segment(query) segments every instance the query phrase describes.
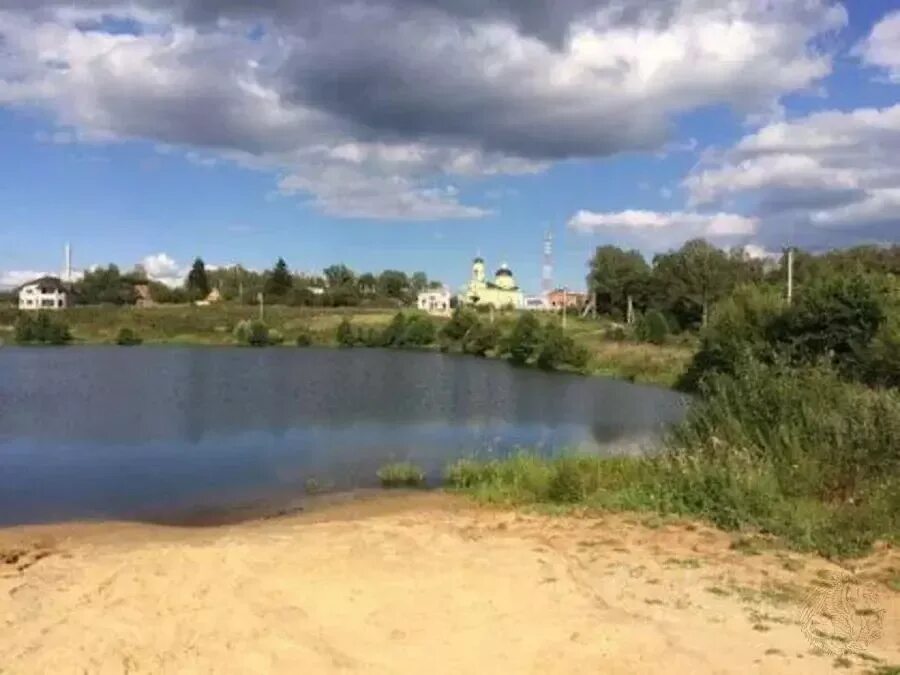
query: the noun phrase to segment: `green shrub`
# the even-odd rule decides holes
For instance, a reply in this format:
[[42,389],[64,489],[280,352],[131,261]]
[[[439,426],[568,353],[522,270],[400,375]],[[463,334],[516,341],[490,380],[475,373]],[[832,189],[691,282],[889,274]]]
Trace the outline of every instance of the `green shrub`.
[[137,335],[133,329],[127,327],[123,327],[118,331],[116,339],[116,344],[122,346],[134,346],[142,344],[142,339]]
[[467,308],[458,306],[453,312],[449,321],[445,324],[441,330],[441,337],[451,342],[458,342],[462,341],[473,327],[479,324],[479,319],[476,313]]
[[354,347],[357,341],[351,322],[348,318],[344,318],[337,327],[336,332],[336,337],[338,345],[342,347]]
[[636,326],[636,336],[640,341],[660,345],[665,344],[670,331],[668,323],[664,315],[657,310],[651,309],[641,317]]
[[381,340],[382,346],[389,347],[402,347],[407,325],[407,321],[405,315],[399,311],[381,333]]
[[775,319],[768,327],[768,337],[770,342],[797,364],[812,364],[827,356],[844,373],[857,375],[864,361],[862,354],[867,350],[886,318],[887,292],[880,281],[868,276],[856,275],[847,277],[834,276],[812,283],[800,293],[795,302]]
[[15,326],[15,341],[21,344],[63,345],[71,340],[71,335],[68,327],[62,320],[52,317],[46,312],[40,312],[35,315],[22,313],[18,316]]
[[499,329],[488,323],[482,323],[480,322],[473,325],[463,338],[461,348],[465,354],[473,355],[483,357],[490,351],[496,349],[500,341],[501,335]]
[[385,465],[378,470],[376,474],[384,488],[411,487],[420,487],[424,485],[425,479],[425,473],[415,465],[410,462],[399,462]]
[[257,347],[264,347],[278,344],[283,341],[283,337],[281,333],[268,327],[264,322],[257,320],[250,321],[244,320],[238,323],[233,332],[236,339],[242,344]]
[[297,336],[295,340],[296,346],[301,347],[310,347],[313,343],[313,337],[309,330],[303,328]]
[[541,325],[533,313],[525,313],[519,316],[512,329],[505,339],[505,350],[511,362],[516,365],[523,365],[529,362],[538,349],[541,341]]
[[434,343],[437,336],[437,330],[432,320],[427,316],[420,314],[413,314],[406,321],[399,344],[396,346],[411,347],[423,347]]

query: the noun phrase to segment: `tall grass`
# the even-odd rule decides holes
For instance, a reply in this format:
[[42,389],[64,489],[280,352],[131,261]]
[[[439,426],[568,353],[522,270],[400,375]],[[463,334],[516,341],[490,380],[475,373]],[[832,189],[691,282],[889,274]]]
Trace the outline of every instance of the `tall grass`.
[[820,369],[797,371],[751,364],[739,377],[710,380],[704,398],[696,403],[685,420],[670,433],[666,451],[655,457],[642,458],[565,456],[551,460],[525,455],[483,463],[465,459],[447,468],[447,483],[487,501],[517,504],[577,504],[601,509],[650,511],[703,518],[725,529],[750,528],[776,535],[794,547],[837,557],[861,554],[879,539],[898,541],[900,532],[900,397],[896,393],[870,390],[841,382],[831,371]]

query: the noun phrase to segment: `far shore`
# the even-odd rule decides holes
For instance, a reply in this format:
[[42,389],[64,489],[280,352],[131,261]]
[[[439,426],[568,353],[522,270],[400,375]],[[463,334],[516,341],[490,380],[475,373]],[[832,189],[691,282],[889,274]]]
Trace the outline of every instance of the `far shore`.
[[[234,346],[238,344],[232,333],[234,326],[241,320],[258,318],[256,307],[231,303],[211,306],[165,305],[144,308],[109,306],[80,306],[61,311],[59,315],[70,327],[73,338],[72,344],[115,344],[118,330],[128,327],[146,345],[213,346]],[[610,321],[583,320],[570,315],[566,332],[589,351],[590,359],[586,373],[671,388],[690,360],[694,351],[691,345],[679,343],[656,345],[607,338]],[[377,329],[385,327],[400,308],[317,308],[274,305],[265,309],[266,323],[284,337],[282,348],[295,347],[298,334],[303,333],[311,338],[312,346],[336,347],[336,328],[345,317],[356,327]],[[0,309],[0,344],[13,345],[13,327],[17,311],[11,309]],[[512,321],[514,316],[498,312],[497,320],[501,325]],[[447,319],[443,317],[432,317],[439,324]],[[415,311],[405,307],[402,311]]]
[[382,493],[277,517],[213,527],[183,527],[128,523],[79,523],[0,529],[0,612],[6,623],[0,638],[0,664],[11,672],[422,673],[500,672],[511,673],[821,673],[838,666],[851,674],[900,663],[900,593],[883,584],[884,575],[900,562],[897,552],[885,548],[853,565],[858,577],[873,590],[885,624],[882,636],[839,656],[810,641],[803,630],[806,600],[849,571],[821,558],[774,550],[748,556],[729,535],[701,524],[674,521],[651,525],[630,514],[566,517],[482,507],[448,493]]

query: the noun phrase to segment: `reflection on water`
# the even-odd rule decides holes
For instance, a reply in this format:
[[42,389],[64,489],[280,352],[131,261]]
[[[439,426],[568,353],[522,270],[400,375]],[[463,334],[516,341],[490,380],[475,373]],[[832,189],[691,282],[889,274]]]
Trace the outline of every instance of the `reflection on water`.
[[373,485],[375,468],[391,459],[412,459],[436,477],[450,459],[475,454],[503,455],[520,446],[549,453],[571,448],[593,452],[635,452],[652,447],[664,427],[682,417],[683,399],[673,392],[616,381],[515,369],[502,362],[436,354],[373,350],[82,347],[0,350],[0,524],[98,516],[137,517],[144,513],[206,505],[222,506],[241,500],[296,493],[311,478],[334,489]]

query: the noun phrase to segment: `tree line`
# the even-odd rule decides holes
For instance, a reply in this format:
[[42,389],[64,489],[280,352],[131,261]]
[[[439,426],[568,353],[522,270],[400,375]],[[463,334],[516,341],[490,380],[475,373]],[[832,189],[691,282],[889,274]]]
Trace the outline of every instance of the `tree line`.
[[[677,332],[698,329],[709,324],[712,309],[739,287],[749,285],[784,293],[786,280],[785,257],[776,260],[750,257],[742,247],[724,251],[701,239],[686,242],[680,249],[656,255],[649,263],[638,251],[609,246],[598,247],[589,264],[587,288],[597,296],[598,311],[621,320],[626,320],[630,301],[636,316],[650,311],[661,312],[670,330]],[[827,277],[860,275],[900,275],[900,246],[889,247],[865,246],[816,254],[794,249],[794,290],[799,294],[816,281]]]
[[86,271],[83,278],[73,284],[72,304],[89,305],[103,304],[124,305],[134,304],[139,298],[137,286],[147,286],[152,300],[158,303],[187,303],[205,299],[216,288],[223,300],[254,304],[261,292],[268,303],[302,306],[348,307],[364,305],[394,306],[414,302],[418,293],[427,289],[441,287],[441,283],[431,279],[422,271],[411,274],[398,270],[385,270],[378,274],[368,273],[359,274],[342,264],[331,265],[323,270],[321,275],[301,275],[291,272],[285,260],[279,257],[271,269],[261,272],[249,270],[240,265],[209,269],[199,256],[194,261],[182,284],[173,288],[150,278],[141,266],[124,273],[114,264]]
[[900,246],[884,247],[864,246],[816,255],[794,250],[792,301],[786,295],[786,260],[754,260],[740,250],[724,251],[698,239],[674,251],[656,256],[649,265],[639,253],[610,246],[599,247],[589,264],[588,286],[597,294],[599,309],[615,317],[624,317],[630,303],[639,313],[633,332],[637,338],[652,342],[663,341],[668,331],[699,331],[699,346],[687,371],[679,379],[680,388],[703,391],[704,382],[713,376],[739,377],[756,363],[789,368],[828,367],[843,379],[878,387],[900,387]]

